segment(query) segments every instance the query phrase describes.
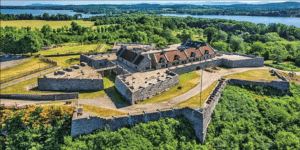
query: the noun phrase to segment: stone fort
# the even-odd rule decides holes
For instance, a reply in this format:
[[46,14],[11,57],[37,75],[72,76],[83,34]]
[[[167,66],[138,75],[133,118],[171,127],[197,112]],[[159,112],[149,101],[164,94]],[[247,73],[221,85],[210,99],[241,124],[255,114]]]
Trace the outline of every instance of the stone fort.
[[[65,69],[45,76],[38,79],[39,90],[77,91],[84,90],[99,90],[103,89],[103,80],[104,72],[113,72],[116,74],[115,81],[115,87],[126,101],[127,100],[131,105],[148,99],[178,84],[179,84],[179,75],[185,73],[210,67],[225,66],[230,68],[245,67],[259,67],[264,66],[264,58],[252,55],[222,52],[216,50],[206,43],[188,40],[184,42],[167,46],[163,48],[156,48],[153,44],[135,43],[126,43],[116,42],[111,51],[103,53],[95,53],[81,54],[80,59],[80,64]],[[283,83],[286,91],[289,87],[287,81],[281,82],[263,83],[259,82],[255,83],[230,79],[228,80],[220,80],[218,85],[214,89],[202,108],[192,108],[188,107],[162,110],[158,110],[155,112],[144,112],[140,114],[131,114],[107,118],[94,116],[87,114],[80,115],[76,112],[83,111],[76,107],[76,111],[73,116],[72,123],[71,135],[74,136],[91,133],[94,129],[103,129],[108,126],[113,130],[137,123],[157,120],[161,117],[175,117],[178,115],[182,115],[190,121],[194,126],[197,138],[203,143],[205,138],[208,126],[210,122],[212,113],[219,100],[222,91],[227,84],[244,84],[269,85],[276,87],[282,87]]]
[[38,79],[38,88],[41,90],[72,91],[93,90],[103,90],[103,78],[104,71],[114,72],[117,75],[115,79],[115,86],[124,99],[125,99],[132,104],[148,99],[162,92],[179,83],[179,79],[178,75],[184,73],[209,67],[224,66],[231,68],[238,67],[259,67],[264,65],[264,58],[250,55],[220,52],[214,49],[208,44],[204,42],[200,42],[192,41],[188,39],[188,40],[182,43],[167,46],[163,48],[156,48],[153,44],[133,43],[126,43],[116,42],[111,51],[104,53],[97,53],[81,54],[80,59],[81,63],[57,72],[45,76]]

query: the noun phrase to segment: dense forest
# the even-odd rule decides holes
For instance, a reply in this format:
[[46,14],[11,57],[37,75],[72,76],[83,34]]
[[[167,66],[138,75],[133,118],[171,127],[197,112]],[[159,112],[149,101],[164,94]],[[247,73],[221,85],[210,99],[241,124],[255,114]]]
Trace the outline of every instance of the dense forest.
[[242,87],[227,85],[226,89],[223,91],[222,96],[214,111],[208,130],[204,146],[196,139],[193,127],[184,117],[179,116],[175,119],[162,118],[159,120],[146,123],[141,123],[131,127],[123,128],[113,132],[108,128],[105,130],[96,130],[93,134],[79,136],[74,138],[70,137],[70,128],[71,115],[74,108],[69,106],[54,106],[38,107],[32,106],[25,110],[0,110],[0,115],[1,131],[8,129],[8,137],[0,136],[0,149],[52,149],[64,149],[68,150],[75,149],[132,149],[188,149],[192,150],[197,149],[270,149],[278,150],[283,149],[300,149],[300,85],[291,82],[291,92],[294,96],[282,96],[276,89],[259,87]]
[[128,14],[132,13],[155,14],[160,14],[164,13],[171,14],[181,14],[204,15],[237,15],[260,16],[270,16],[293,17],[300,17],[300,3],[296,2],[282,2],[284,3],[279,3],[257,4],[245,4],[223,5],[204,5],[182,4],[167,5],[155,4],[147,4],[147,3],[127,5],[100,4],[86,5],[63,5],[29,6],[1,6],[0,9],[41,9],[64,10],[73,10],[76,12],[98,14],[103,14],[110,15],[126,13]]
[[40,15],[24,14],[1,14],[0,12],[0,20],[6,21],[11,20],[74,20],[82,17],[82,14],[74,14],[73,16],[64,14],[59,14],[59,13],[55,15],[50,15],[47,13],[42,14],[44,15]]
[[91,43],[97,43],[99,42],[112,44],[117,41],[126,42],[153,43],[159,47],[163,47],[167,45],[182,42],[189,38],[193,40],[205,41],[213,46],[216,50],[251,54],[263,56],[266,60],[271,59],[280,62],[284,60],[289,60],[300,64],[300,28],[293,26],[289,26],[282,24],[271,24],[267,26],[263,24],[256,24],[252,23],[221,19],[209,19],[186,17],[170,17],[154,15],[132,14],[131,15],[123,14],[114,16],[104,16],[92,17],[87,20],[95,21],[96,30],[91,27],[84,27],[72,22],[70,28],[65,26],[57,29],[53,29],[48,25],[44,25],[42,29],[31,29],[31,27],[25,27],[18,29],[15,27],[0,27],[0,41],[0,51],[15,54],[24,54],[37,52],[41,47],[51,45],[60,44],[68,42]]

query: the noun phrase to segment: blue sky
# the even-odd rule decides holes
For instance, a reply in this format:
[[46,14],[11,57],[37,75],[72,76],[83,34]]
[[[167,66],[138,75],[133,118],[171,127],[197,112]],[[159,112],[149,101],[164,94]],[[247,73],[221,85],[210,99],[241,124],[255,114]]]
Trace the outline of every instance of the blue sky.
[[[22,0],[24,1],[8,0],[1,0],[1,4],[2,6],[7,5],[14,5],[23,6],[32,4],[36,3],[47,4],[56,4],[67,5],[71,4],[75,5],[98,4],[128,4],[147,3],[188,3],[192,4],[193,3],[197,3],[201,2],[205,3],[205,1],[197,1],[193,0],[189,1],[151,1],[143,1],[139,0],[123,1],[125,0],[119,1],[82,1],[76,0],[78,1],[64,0],[56,0],[40,1],[36,0],[34,1],[30,1]],[[258,1],[241,1],[239,0],[239,2],[251,3],[260,2]],[[284,2],[284,0],[280,0],[278,1],[268,1],[271,2]],[[210,2],[219,2],[216,0],[210,0]]]

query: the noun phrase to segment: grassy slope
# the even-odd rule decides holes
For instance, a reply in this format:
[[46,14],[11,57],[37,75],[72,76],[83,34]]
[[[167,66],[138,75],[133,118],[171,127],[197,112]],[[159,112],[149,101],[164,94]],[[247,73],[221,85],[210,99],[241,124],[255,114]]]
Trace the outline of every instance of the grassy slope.
[[17,66],[10,68],[2,70],[1,71],[1,80],[14,76],[37,69],[41,67],[41,68],[47,66],[51,64],[49,63],[44,62],[39,58],[29,58],[30,60],[23,63]]
[[127,113],[125,112],[123,112],[115,110],[105,108],[93,106],[92,105],[80,104],[80,105],[84,107],[84,112],[90,112],[94,114],[99,116],[106,117],[112,116],[123,115]]
[[278,64],[273,64],[273,60],[267,60],[266,62],[265,60],[265,65],[268,66],[283,70],[288,71],[292,71],[299,72],[300,70],[300,68],[297,66],[296,66],[294,62],[288,61],[283,62]]
[[[71,66],[80,62],[80,55],[71,55],[73,56],[69,56],[55,57],[47,57],[50,59],[57,62],[59,66],[63,67],[61,68],[66,68]],[[76,60],[70,63],[68,63],[68,60],[72,60],[70,59]]]
[[[61,54],[66,54],[71,52],[73,53],[77,53],[81,52],[86,53],[86,52],[95,51],[97,47],[98,49],[99,44],[84,45],[80,45],[76,44],[77,45],[71,44],[66,44],[65,46],[61,47],[55,48],[48,50],[39,51],[37,54],[46,55],[54,55],[58,53]],[[100,46],[98,50],[97,53],[101,47]]]
[[248,71],[240,73],[224,76],[222,77],[225,78],[230,78],[241,79],[253,81],[271,81],[275,79],[278,79],[277,76],[272,76],[270,72],[268,71],[270,70],[251,70],[249,71]]
[[[57,29],[55,28],[60,28],[64,26],[71,27],[71,23],[72,21],[53,21],[35,20],[19,20],[15,21],[1,21],[1,27],[10,26],[14,26],[18,28],[25,27],[29,26],[30,27],[33,29],[38,28],[36,29],[41,29],[43,25],[49,24],[48,25],[52,28]],[[76,23],[82,26],[89,27],[93,27],[95,30],[96,26],[94,26],[94,22],[92,21],[86,21],[78,20],[74,20]]]
[[194,96],[191,98],[183,102],[176,105],[178,107],[184,107],[188,106],[193,107],[202,106],[206,100],[209,96],[212,91],[216,85],[217,85],[218,81],[215,81],[215,82],[202,92],[202,96],[201,105],[200,104],[200,94],[198,94],[195,96]]
[[[182,73],[179,77],[179,84],[171,88],[167,91],[164,92],[149,99],[139,103],[140,104],[152,103],[156,103],[162,101],[168,100],[175,97],[180,95],[188,91],[197,85],[198,83],[197,81],[200,79],[200,75],[195,71],[192,72],[183,74]],[[178,87],[181,87],[181,89],[178,89]]]

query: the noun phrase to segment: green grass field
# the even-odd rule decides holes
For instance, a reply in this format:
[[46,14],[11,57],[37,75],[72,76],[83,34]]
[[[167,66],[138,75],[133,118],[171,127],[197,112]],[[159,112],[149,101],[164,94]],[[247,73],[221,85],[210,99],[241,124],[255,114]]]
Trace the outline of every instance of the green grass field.
[[37,53],[34,54],[49,55],[61,54],[76,53],[81,53],[79,52],[86,53],[91,51],[95,52],[99,52],[100,49],[103,44],[102,43],[99,48],[99,45],[99,44],[82,45],[80,45],[73,43],[71,44],[67,43],[66,45],[65,43],[63,47],[60,47],[47,50],[40,51]]
[[202,106],[207,98],[208,98],[210,94],[214,88],[218,83],[218,81],[215,81],[215,82],[202,92],[201,105],[200,104],[200,93],[185,101],[176,105],[178,107],[184,107],[189,106],[193,108],[193,107]]
[[96,115],[104,117],[115,116],[120,115],[124,115],[128,113],[124,112],[123,112],[115,110],[99,107],[91,105],[81,104],[79,105],[84,107],[84,112],[90,112]]
[[41,68],[52,64],[45,62],[41,59],[39,58],[35,58],[31,57],[29,61],[26,61],[22,63],[21,64],[11,68],[6,68],[8,69],[1,70],[1,80],[6,79],[10,77],[14,76],[27,72],[32,71],[36,69]]
[[[45,25],[47,24],[52,28],[54,29],[63,27],[64,26],[71,27],[71,22],[73,21],[54,21],[36,20],[17,20],[15,21],[1,21],[1,27],[9,26],[13,26],[19,28],[23,27],[27,27],[28,26],[32,28],[30,29],[36,29],[34,28],[40,29]],[[74,20],[77,24],[86,27],[93,27],[93,29],[96,29],[98,27],[94,26],[94,22],[92,21]]]
[[53,57],[47,57],[50,59],[56,62],[57,62],[57,64],[63,68],[66,68],[72,66],[72,65],[80,63],[80,55],[72,55],[70,56]]
[[[155,103],[171,99],[184,93],[195,87],[198,83],[199,78],[200,80],[200,75],[195,71],[187,73],[183,74],[182,73],[179,77],[179,84],[169,89],[169,90],[162,93],[144,101],[139,103],[140,104]],[[178,88],[181,87],[181,89]]]
[[270,72],[268,71],[270,70],[249,70],[251,71],[241,72],[243,73],[238,73],[226,76],[222,76],[222,78],[231,78],[247,80],[252,81],[271,81],[275,79],[279,79],[278,78],[277,76],[272,76]]

